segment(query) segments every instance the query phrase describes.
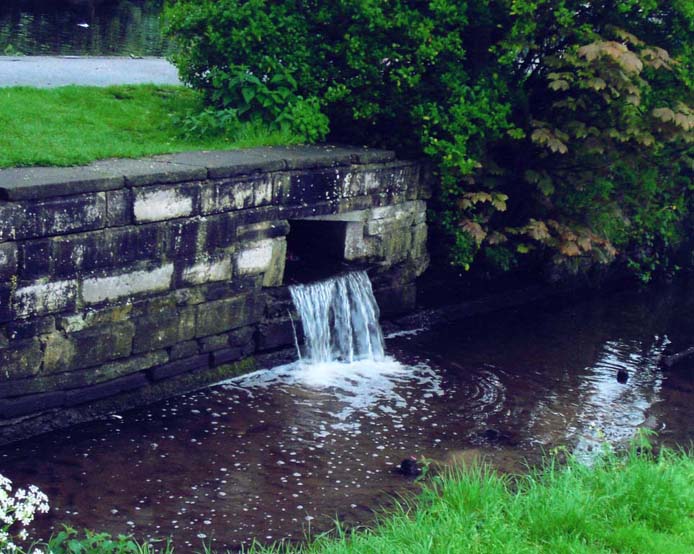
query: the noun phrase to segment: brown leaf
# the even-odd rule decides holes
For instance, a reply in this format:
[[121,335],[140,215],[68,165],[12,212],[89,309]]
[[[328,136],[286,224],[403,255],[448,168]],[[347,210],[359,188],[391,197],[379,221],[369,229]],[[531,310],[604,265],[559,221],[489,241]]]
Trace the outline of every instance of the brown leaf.
[[580,250],[576,242],[567,241],[560,245],[559,250],[563,255],[570,257],[574,257],[580,255]]
[[487,235],[487,233],[480,224],[472,220],[468,219],[463,219],[460,224],[461,228],[474,238],[478,246],[480,245]]

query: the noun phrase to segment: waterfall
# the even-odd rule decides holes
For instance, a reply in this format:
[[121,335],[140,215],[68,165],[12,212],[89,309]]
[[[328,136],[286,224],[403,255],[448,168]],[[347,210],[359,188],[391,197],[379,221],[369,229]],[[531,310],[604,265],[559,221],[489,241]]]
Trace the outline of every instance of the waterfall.
[[300,358],[309,363],[314,364],[338,361],[350,363],[361,360],[383,361],[385,357],[383,337],[379,323],[379,311],[368,276],[363,270],[345,274],[310,284],[290,286],[290,292],[294,303],[300,316],[305,338],[304,353],[299,352]]

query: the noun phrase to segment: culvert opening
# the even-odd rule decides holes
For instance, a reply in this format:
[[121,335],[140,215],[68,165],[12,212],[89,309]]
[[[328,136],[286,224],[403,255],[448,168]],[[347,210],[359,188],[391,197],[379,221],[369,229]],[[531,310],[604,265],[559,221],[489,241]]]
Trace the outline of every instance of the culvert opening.
[[324,279],[353,267],[353,264],[348,264],[344,258],[346,235],[348,222],[342,221],[308,220],[290,220],[290,231],[287,237],[287,255],[285,273],[285,283],[290,284],[306,283]]

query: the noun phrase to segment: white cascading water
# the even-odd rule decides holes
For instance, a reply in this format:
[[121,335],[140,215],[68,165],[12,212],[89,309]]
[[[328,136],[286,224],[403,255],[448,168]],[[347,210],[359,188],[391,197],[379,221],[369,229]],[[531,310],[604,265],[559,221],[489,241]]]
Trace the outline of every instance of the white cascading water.
[[380,362],[385,360],[384,341],[379,322],[379,309],[374,296],[370,280],[364,270],[341,275],[325,280],[309,284],[290,286],[290,293],[301,319],[305,338],[304,353],[299,352],[300,357],[305,363],[316,364],[332,362],[340,362],[351,363],[362,360],[370,360]]
[[[224,386],[241,388],[250,395],[261,388],[280,387],[300,403],[305,402],[313,408],[319,406],[327,417],[316,437],[326,437],[334,432],[359,434],[363,418],[378,417],[384,413],[395,414],[397,410],[409,409],[408,413],[426,409],[431,397],[443,394],[440,376],[423,361],[413,365],[404,365],[385,354],[384,339],[379,322],[379,311],[369,279],[365,272],[353,272],[310,284],[291,286],[290,292],[300,317],[304,333],[304,346],[296,345],[300,360],[296,362],[261,371],[226,381]],[[393,418],[394,428],[402,428],[404,424]]]

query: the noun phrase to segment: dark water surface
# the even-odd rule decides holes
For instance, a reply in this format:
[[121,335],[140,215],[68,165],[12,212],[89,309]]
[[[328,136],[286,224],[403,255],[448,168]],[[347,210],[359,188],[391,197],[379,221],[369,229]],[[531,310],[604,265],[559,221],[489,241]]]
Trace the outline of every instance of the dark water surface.
[[26,55],[112,55],[161,56],[166,54],[169,48],[167,41],[162,37],[161,18],[163,0],[1,0],[0,5],[0,55],[20,53]]
[[[393,361],[377,365],[279,368],[142,409],[14,445],[0,451],[0,471],[19,484],[35,483],[48,494],[53,508],[38,531],[46,536],[51,526],[63,522],[113,532],[131,532],[140,538],[172,535],[179,549],[211,540],[216,548],[284,539],[300,540],[308,532],[328,530],[336,517],[350,525],[372,523],[375,511],[393,496],[416,488],[391,468],[407,455],[428,456],[444,463],[484,458],[504,470],[522,470],[524,461],[537,462],[543,450],[564,445],[587,457],[605,436],[612,443],[627,440],[641,424],[657,430],[665,443],[687,445],[694,439],[694,362],[663,373],[656,364],[665,347],[680,349],[694,344],[694,290],[681,285],[666,290],[623,294],[554,309],[525,309],[391,337],[386,344]],[[616,382],[619,368],[630,373],[626,385]]]

